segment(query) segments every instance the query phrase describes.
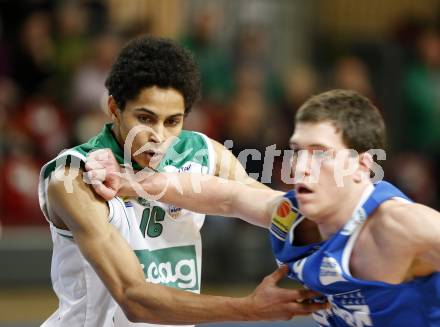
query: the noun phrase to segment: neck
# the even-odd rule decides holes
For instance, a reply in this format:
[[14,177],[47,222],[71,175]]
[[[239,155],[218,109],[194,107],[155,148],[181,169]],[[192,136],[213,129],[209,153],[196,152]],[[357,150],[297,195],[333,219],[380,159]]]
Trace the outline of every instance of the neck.
[[344,205],[337,205],[332,208],[334,210],[318,220],[317,221],[319,231],[323,239],[327,239],[339,231],[348,221],[352,216],[355,210],[358,206],[361,199],[364,193],[371,184],[370,182],[366,183],[356,184],[353,188],[347,195],[344,200]]
[[113,123],[112,127],[111,129],[114,136],[117,141],[121,147],[123,150],[124,148],[124,141],[123,141],[118,129],[117,129],[115,124]]

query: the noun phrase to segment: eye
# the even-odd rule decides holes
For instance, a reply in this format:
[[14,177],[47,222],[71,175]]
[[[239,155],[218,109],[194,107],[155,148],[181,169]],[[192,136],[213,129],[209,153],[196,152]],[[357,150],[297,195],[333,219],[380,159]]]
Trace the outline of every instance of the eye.
[[150,117],[145,115],[141,115],[139,116],[138,117],[138,121],[142,123],[149,124],[153,123],[153,119]]
[[327,158],[329,155],[329,153],[323,150],[313,150],[313,151],[312,155],[318,159],[327,159]]
[[165,124],[168,126],[175,126],[179,124],[180,122],[180,118],[171,118],[173,119],[169,119],[165,121]]

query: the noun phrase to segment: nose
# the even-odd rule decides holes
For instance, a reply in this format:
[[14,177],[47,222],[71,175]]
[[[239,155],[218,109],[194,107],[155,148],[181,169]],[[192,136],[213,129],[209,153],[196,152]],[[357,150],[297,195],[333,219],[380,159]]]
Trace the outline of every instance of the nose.
[[149,141],[153,143],[162,143],[165,139],[165,130],[164,126],[160,123],[153,125],[149,138]]
[[292,158],[292,170],[294,178],[296,182],[300,182],[303,178],[311,175],[312,165],[312,156],[310,152],[306,150],[296,150]]

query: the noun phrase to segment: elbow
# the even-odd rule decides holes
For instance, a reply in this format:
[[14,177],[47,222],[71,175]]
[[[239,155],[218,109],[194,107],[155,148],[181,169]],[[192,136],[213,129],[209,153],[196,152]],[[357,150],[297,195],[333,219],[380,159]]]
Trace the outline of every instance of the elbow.
[[128,308],[126,308],[121,305],[121,307],[126,317],[129,321],[133,323],[137,323],[141,322],[141,320],[138,314],[135,310],[132,310]]
[[128,320],[133,323],[140,323],[144,322],[141,316],[137,310],[125,310],[124,308],[124,312]]
[[119,304],[122,310],[129,321],[133,323],[147,322],[145,318],[145,310],[142,310],[139,306],[139,305],[128,300],[124,300],[119,303]]
[[222,197],[219,202],[220,215],[231,217],[239,217],[238,205],[237,201],[239,200],[239,192],[238,185],[234,184],[230,185],[229,183],[227,191],[224,192]]
[[232,216],[234,215],[233,208],[233,201],[234,200],[231,198],[226,199],[222,200],[218,207],[220,212],[218,213],[219,215],[228,216]]
[[127,288],[121,295],[117,301],[125,315],[130,322],[137,323],[143,322],[144,323],[154,323],[156,318],[152,306],[145,302],[145,298],[143,301],[141,294],[143,289],[143,285],[139,285],[131,288]]

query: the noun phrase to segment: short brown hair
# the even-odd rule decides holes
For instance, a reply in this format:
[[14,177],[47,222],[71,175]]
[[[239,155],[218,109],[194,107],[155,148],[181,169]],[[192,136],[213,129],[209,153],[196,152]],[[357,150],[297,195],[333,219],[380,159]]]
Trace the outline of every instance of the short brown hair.
[[384,121],[378,109],[374,106],[370,100],[354,91],[337,89],[328,91],[312,97],[303,104],[296,113],[295,123],[309,123],[332,122],[338,130],[342,131],[342,138],[347,148],[356,150],[359,154],[372,149],[383,149],[385,145],[386,134]]

